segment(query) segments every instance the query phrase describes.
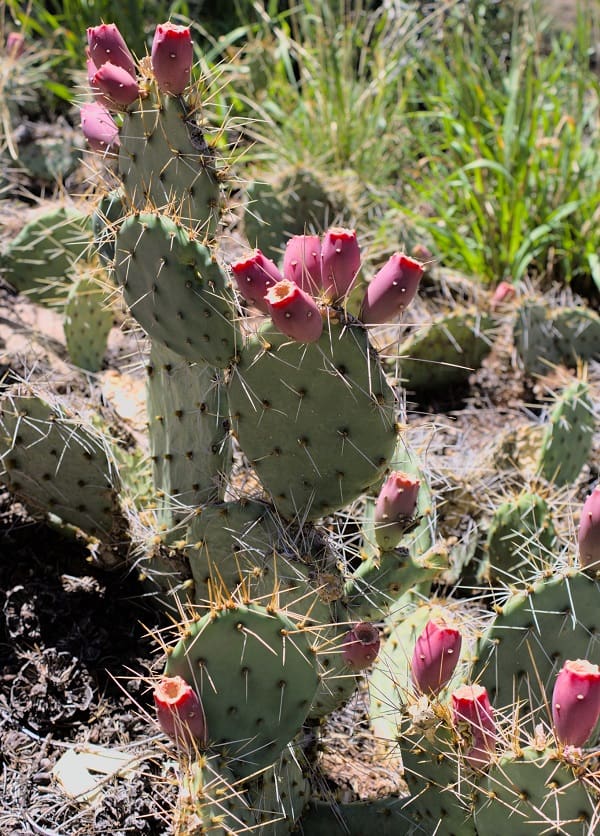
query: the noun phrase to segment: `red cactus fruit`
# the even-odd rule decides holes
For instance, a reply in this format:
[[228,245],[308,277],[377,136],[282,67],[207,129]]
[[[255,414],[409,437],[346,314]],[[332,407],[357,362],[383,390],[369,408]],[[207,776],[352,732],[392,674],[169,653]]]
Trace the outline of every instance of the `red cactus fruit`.
[[510,301],[516,296],[516,289],[512,283],[505,281],[500,281],[491,297],[490,306],[493,311],[505,303]]
[[126,107],[138,98],[140,91],[136,78],[130,75],[127,71],[111,62],[105,62],[97,71],[91,81],[92,89],[96,88],[112,102],[119,106]]
[[320,338],[323,328],[323,322],[321,313],[314,299],[293,282],[283,279],[268,290],[265,297],[269,312],[274,324],[280,331],[294,340],[303,343],[315,342]]
[[418,495],[420,484],[419,480],[408,474],[400,471],[392,471],[384,482],[377,499],[374,512],[375,534],[378,543],[382,548],[390,549],[395,547],[411,522],[416,509]]
[[312,295],[317,295],[322,286],[321,251],[321,242],[318,235],[298,235],[291,237],[287,243],[283,261],[283,274],[286,279],[294,282],[306,292]]
[[151,50],[151,59],[154,75],[161,91],[175,95],[180,95],[190,83],[193,60],[193,44],[189,27],[175,25],[168,22],[156,27]]
[[402,253],[395,253],[373,278],[368,285],[363,302],[360,318],[366,324],[379,324],[389,321],[398,314],[405,310],[416,295],[419,283],[424,271],[421,262]]
[[118,128],[107,108],[98,102],[83,104],[80,110],[81,126],[83,134],[92,150],[101,153],[113,152],[119,145]]
[[343,638],[342,655],[347,666],[356,672],[363,670],[369,667],[377,657],[380,647],[380,632],[371,622],[362,622],[356,624]]
[[448,683],[452,677],[459,660],[462,643],[462,637],[459,631],[446,625],[442,622],[431,619],[417,639],[414,650],[411,665],[412,680],[418,691],[424,694],[437,695]]
[[600,718],[600,668],[586,660],[567,660],[558,674],[555,683],[552,698],[552,715],[555,734],[558,741],[564,745],[580,747],[588,740]]
[[153,694],[157,715],[158,722],[163,732],[177,743],[189,746],[194,743],[201,747],[206,745],[207,739],[207,732],[205,714],[199,697],[190,685],[180,676],[171,677],[165,676],[157,683]]
[[21,57],[25,50],[25,38],[23,34],[19,32],[11,32],[7,35],[6,44],[6,54],[11,58],[15,60]]
[[585,500],[582,510],[578,533],[579,558],[581,566],[585,568],[594,567],[600,571],[600,485],[598,485]]
[[87,37],[90,58],[98,69],[107,61],[127,71],[132,77],[136,77],[136,66],[135,61],[123,37],[115,24],[103,24],[87,29]]
[[348,294],[351,289],[361,265],[361,254],[355,230],[340,228],[331,228],[324,235],[321,247],[322,271],[322,284],[326,297],[333,302],[342,301]]
[[490,762],[495,752],[497,734],[493,710],[486,689],[479,685],[465,685],[455,690],[451,696],[453,718],[454,724],[464,723],[468,724],[471,737],[471,745],[464,755],[465,760],[472,768],[483,768]]
[[246,255],[230,265],[236,285],[241,296],[248,302],[256,307],[264,313],[269,313],[269,309],[264,297],[268,290],[284,278],[275,263],[266,257],[258,248],[251,253]]

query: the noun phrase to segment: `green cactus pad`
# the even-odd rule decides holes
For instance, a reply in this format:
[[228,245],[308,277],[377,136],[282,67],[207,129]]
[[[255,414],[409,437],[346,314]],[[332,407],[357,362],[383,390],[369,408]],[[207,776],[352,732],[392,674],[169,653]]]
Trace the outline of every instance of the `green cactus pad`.
[[600,359],[600,316],[589,308],[571,308],[567,307],[551,309],[535,300],[527,299],[519,309],[514,327],[514,343],[526,371],[531,374],[541,374],[549,372],[554,365],[563,364],[575,368],[578,360]]
[[267,325],[251,339],[241,354],[230,383],[230,402],[234,432],[278,510],[283,516],[314,520],[348,504],[381,478],[393,453],[396,441],[395,400],[378,360],[370,348],[364,329],[332,319],[326,324],[320,342],[305,345],[297,344]]
[[135,109],[129,109],[120,132],[119,171],[128,203],[140,211],[164,211],[192,230],[200,240],[209,240],[215,233],[220,215],[221,191],[216,169],[214,152],[208,147],[193,114],[187,108],[182,98],[158,94],[152,91],[146,99],[138,99]]
[[230,836],[234,834],[250,832],[254,833],[255,815],[244,786],[237,781],[233,773],[218,755],[209,755],[192,763],[188,772],[184,772],[181,777],[179,797],[175,815],[174,833],[198,836],[205,834],[212,836]]
[[483,573],[487,579],[493,583],[499,581],[506,583],[512,582],[517,578],[530,577],[554,562],[554,552],[557,536],[552,520],[550,508],[545,500],[539,495],[525,491],[520,495],[501,504],[495,511],[489,525],[486,546],[486,557]]
[[364,836],[371,833],[380,836],[407,836],[424,832],[413,826],[405,806],[408,799],[396,796],[364,801],[341,803],[330,801],[312,800],[301,819],[301,833],[312,836]]
[[292,747],[288,746],[279,759],[276,764],[257,777],[248,787],[248,795],[259,826],[251,831],[259,836],[287,836],[302,813],[310,796],[310,786],[304,776]]
[[559,833],[568,836],[587,836],[595,830],[591,824],[597,819],[597,803],[589,789],[579,776],[577,769],[559,760],[556,752],[526,748],[513,757],[504,757],[491,767],[487,775],[481,777],[475,804],[475,820],[478,833],[488,836],[501,836],[509,830],[512,836],[537,836],[541,833]]
[[191,238],[184,228],[166,217],[154,214],[143,214],[130,217],[124,221],[117,235],[116,273],[131,313],[152,339],[188,360],[205,362],[221,368],[228,366],[236,356],[241,340],[235,321],[234,299],[225,275],[207,248]]
[[191,363],[163,346],[153,342],[147,376],[147,396],[150,448],[155,488],[164,499],[161,504],[168,517],[169,513],[175,518],[189,507],[220,498],[224,476],[229,471],[231,456],[226,392],[217,370],[202,361]]
[[[103,541],[110,546],[124,541],[125,524],[119,506],[120,482],[112,453],[103,435],[58,402],[52,404],[38,397],[21,395],[8,395],[3,398],[0,416],[0,449],[5,481],[13,494],[35,514],[58,516],[65,524],[74,526],[88,536]],[[115,554],[113,562],[120,562]]]
[[417,585],[432,581],[448,569],[448,553],[444,547],[433,547],[427,552],[414,560],[405,547],[379,553],[366,558],[347,583],[348,609],[354,619],[378,621],[398,605],[399,600]]
[[273,606],[296,623],[310,630],[317,652],[320,677],[320,684],[313,701],[310,717],[322,717],[347,700],[356,688],[356,675],[345,665],[339,643],[349,626],[337,624],[337,602],[344,593],[343,579],[337,564],[337,555],[328,549],[326,540],[307,524],[296,534],[290,526],[284,527],[273,508],[262,502],[242,501],[208,505],[201,508],[186,531],[186,552],[194,578],[196,606],[207,608],[233,597],[251,600],[265,606]]
[[513,595],[499,611],[492,626],[480,641],[472,679],[485,686],[495,707],[502,708],[520,698],[535,708],[545,705],[551,694],[556,674],[567,659],[596,659],[600,650],[600,586],[584,574],[569,573],[536,583],[523,592]]
[[405,812],[426,834],[443,834],[447,836],[476,836],[477,831],[473,822],[470,781],[464,777],[464,767],[452,730],[432,716],[431,723],[425,731],[407,729],[399,739],[404,769],[404,777],[411,792],[411,798],[405,801]]
[[221,747],[234,759],[230,765],[237,775],[245,776],[273,763],[287,744],[298,732],[307,715],[319,683],[317,663],[309,633],[298,630],[293,622],[282,614],[253,604],[247,606],[231,602],[227,608],[213,611],[189,626],[185,635],[169,655],[165,673],[170,676],[180,675],[196,689],[202,700],[211,744]]
[[276,178],[273,183],[257,181],[250,183],[247,189],[247,203],[244,219],[245,233],[251,247],[260,247],[261,251],[270,258],[276,259],[284,248],[287,240],[294,235],[304,234],[312,229],[322,231],[332,224],[335,217],[342,208],[341,201],[334,198],[319,177],[312,172],[302,169],[293,169]]
[[99,371],[102,367],[107,347],[108,336],[113,325],[113,313],[105,290],[98,279],[93,277],[81,276],[74,281],[71,287],[65,304],[63,325],[68,353],[72,362],[80,368],[93,372]]
[[577,478],[589,455],[592,445],[595,426],[595,416],[588,383],[583,380],[576,380],[566,388],[553,407],[542,440],[538,461],[540,474],[546,479],[559,487],[573,483]]
[[71,208],[53,206],[26,224],[0,257],[0,270],[6,279],[15,289],[41,304],[52,304],[66,297],[69,285],[64,279],[89,248],[92,240],[88,216]]
[[92,216],[92,228],[98,255],[102,263],[108,266],[113,264],[115,256],[116,235],[119,224],[127,216],[127,210],[124,189],[118,188],[104,195],[99,202]]
[[[479,367],[492,348],[494,322],[492,318],[473,309],[469,309],[441,316],[419,328],[399,346],[398,351],[401,378],[409,390],[426,391],[467,382],[470,374]],[[393,360],[394,367],[398,361]]]

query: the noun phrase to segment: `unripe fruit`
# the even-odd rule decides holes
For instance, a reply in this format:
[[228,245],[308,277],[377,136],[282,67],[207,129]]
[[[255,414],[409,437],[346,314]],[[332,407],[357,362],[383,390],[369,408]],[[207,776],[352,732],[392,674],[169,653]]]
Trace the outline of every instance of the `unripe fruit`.
[[552,715],[555,734],[558,741],[564,745],[580,747],[588,740],[600,718],[600,668],[586,660],[566,660],[557,677],[552,696]]
[[118,128],[107,108],[97,102],[82,105],[80,112],[82,131],[91,149],[97,152],[112,152],[119,144]]
[[126,107],[139,97],[140,91],[136,78],[131,76],[125,69],[106,61],[96,72],[91,81],[91,85],[93,89],[97,89],[111,101],[120,106]]
[[362,622],[355,625],[343,638],[342,654],[346,665],[356,672],[363,670],[369,667],[377,657],[380,647],[380,637],[379,630],[369,622]]
[[252,253],[231,264],[232,273],[239,293],[248,303],[252,304],[264,313],[269,313],[268,305],[264,297],[268,290],[277,283],[284,279],[274,262],[267,258],[259,249],[255,249]]
[[161,91],[175,95],[181,94],[190,83],[193,60],[193,44],[189,27],[175,25],[167,22],[156,27],[151,50],[151,59],[153,72],[159,87]]
[[378,544],[385,549],[395,548],[403,535],[412,522],[416,508],[420,482],[409,474],[399,471],[392,471],[387,478],[381,489],[376,502],[374,517],[375,527],[375,536]]
[[448,683],[452,677],[459,660],[462,643],[462,638],[459,631],[440,622],[432,619],[427,624],[417,640],[414,650],[411,665],[412,680],[418,690],[422,693],[428,695],[437,695]]

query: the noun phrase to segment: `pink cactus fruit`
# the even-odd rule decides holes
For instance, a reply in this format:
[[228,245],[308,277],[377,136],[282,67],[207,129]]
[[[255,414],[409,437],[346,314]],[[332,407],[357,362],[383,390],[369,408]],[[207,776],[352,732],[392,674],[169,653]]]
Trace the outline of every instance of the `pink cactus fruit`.
[[359,622],[343,636],[342,654],[345,664],[355,672],[363,670],[369,667],[377,657],[380,647],[380,632],[371,622]]
[[22,56],[25,50],[25,36],[20,32],[11,32],[7,35],[6,44],[6,54],[15,61]]
[[361,266],[361,254],[355,230],[335,227],[329,229],[324,235],[321,247],[322,275],[322,284],[326,298],[335,303],[343,300],[349,293]]
[[480,769],[489,764],[495,752],[497,735],[494,714],[486,689],[479,685],[464,685],[452,692],[451,699],[453,722],[457,725],[464,722],[468,725],[471,738],[471,744],[464,755],[465,760],[471,767]]
[[376,542],[384,549],[390,549],[395,548],[412,521],[417,505],[420,481],[407,473],[399,471],[392,471],[388,476],[381,489],[376,502],[374,516]]
[[516,292],[514,285],[506,281],[501,281],[497,286],[491,298],[490,305],[491,309],[495,310],[515,298]]
[[270,315],[275,326],[283,333],[294,340],[303,343],[317,342],[320,337],[323,329],[323,322],[321,313],[314,299],[293,282],[283,279],[268,290],[265,297]]
[[108,62],[120,67],[128,72],[134,79],[136,75],[136,66],[135,61],[123,37],[115,24],[103,24],[87,29],[87,38],[89,49],[89,56],[97,68]]
[[437,695],[450,681],[459,661],[462,643],[462,636],[458,630],[448,626],[441,621],[430,619],[417,640],[414,650],[411,665],[412,680],[418,691],[427,695]]
[[190,83],[193,60],[193,44],[189,27],[175,25],[168,22],[156,27],[151,50],[151,59],[154,75],[161,91],[175,95],[180,95]]
[[586,660],[567,660],[558,674],[555,683],[552,698],[552,716],[555,734],[558,741],[564,745],[580,747],[588,740],[600,718],[600,668]]
[[255,306],[265,314],[269,314],[269,308],[264,297],[268,290],[284,278],[275,263],[266,257],[260,249],[256,249],[230,265],[234,280],[240,294],[247,302]]
[[321,247],[320,237],[316,235],[296,235],[288,240],[283,260],[283,274],[286,279],[294,282],[306,292],[316,297],[322,286]]
[[195,743],[201,747],[205,746],[207,741],[207,731],[205,714],[200,699],[192,687],[180,676],[171,677],[165,676],[156,684],[153,695],[157,714],[158,722],[163,732],[169,737],[180,744],[189,746]]
[[140,91],[136,78],[132,76],[125,70],[109,61],[104,63],[97,71],[91,81],[92,90],[97,89],[114,104],[121,107],[126,107],[138,98]]
[[581,566],[585,568],[594,567],[600,571],[600,486],[598,484],[585,500],[582,510],[578,533],[579,558]]
[[363,302],[360,318],[366,324],[379,324],[387,322],[406,309],[415,296],[424,271],[422,263],[402,253],[395,253],[388,261],[376,274],[368,285]]
[[81,126],[83,134],[87,141],[91,150],[102,153],[114,152],[119,145],[118,128],[107,108],[98,102],[83,104],[80,110]]

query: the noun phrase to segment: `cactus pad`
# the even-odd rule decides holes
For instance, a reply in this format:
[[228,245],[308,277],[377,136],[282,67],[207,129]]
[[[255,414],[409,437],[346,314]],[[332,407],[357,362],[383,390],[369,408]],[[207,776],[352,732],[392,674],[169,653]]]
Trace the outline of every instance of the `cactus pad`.
[[183,227],[163,216],[143,213],[124,220],[117,236],[116,273],[131,313],[151,338],[188,360],[206,362],[221,368],[229,366],[239,350],[240,338],[235,322],[234,300],[225,275],[207,248],[190,237]]
[[141,211],[160,210],[168,213],[193,230],[200,240],[210,239],[215,233],[220,213],[221,190],[214,163],[214,152],[208,147],[193,114],[189,112],[181,97],[163,96],[151,92],[147,98],[138,100],[139,109],[129,109],[120,132],[119,172],[129,204]]
[[587,460],[592,444],[595,427],[594,407],[590,397],[589,385],[583,380],[576,380],[567,387],[555,403],[543,436],[538,460],[540,473],[544,478],[560,487],[574,482]]
[[267,326],[248,342],[234,371],[230,387],[230,402],[234,432],[278,510],[284,516],[310,520],[319,518],[351,502],[382,476],[393,453],[396,440],[395,399],[376,356],[369,347],[366,333],[360,326],[345,325],[333,318],[326,326],[320,341],[307,346],[291,342],[280,333]]
[[102,435],[78,416],[68,411],[57,402],[53,404],[34,396],[15,395],[4,397],[0,417],[0,440],[5,479],[12,493],[34,513],[54,515],[65,523],[76,527],[87,535],[112,545],[121,541],[126,527],[119,508],[118,495],[120,484],[112,453]]
[[113,324],[113,314],[105,290],[97,279],[83,275],[75,279],[69,291],[64,310],[65,318],[63,324],[67,348],[71,361],[79,367],[91,372],[98,372],[102,367],[107,347],[108,336]]
[[317,663],[309,634],[298,630],[293,622],[280,613],[253,604],[245,605],[232,603],[225,609],[215,610],[189,626],[186,634],[170,653],[165,672],[170,676],[180,675],[196,689],[203,703],[211,743],[224,748],[235,761],[230,764],[235,773],[244,776],[273,763],[288,742],[296,735],[308,713],[318,685]]
[[407,387],[417,391],[425,391],[466,382],[472,372],[480,367],[483,360],[491,350],[494,324],[490,317],[469,309],[439,317],[420,328],[399,346],[398,351],[401,376]]

